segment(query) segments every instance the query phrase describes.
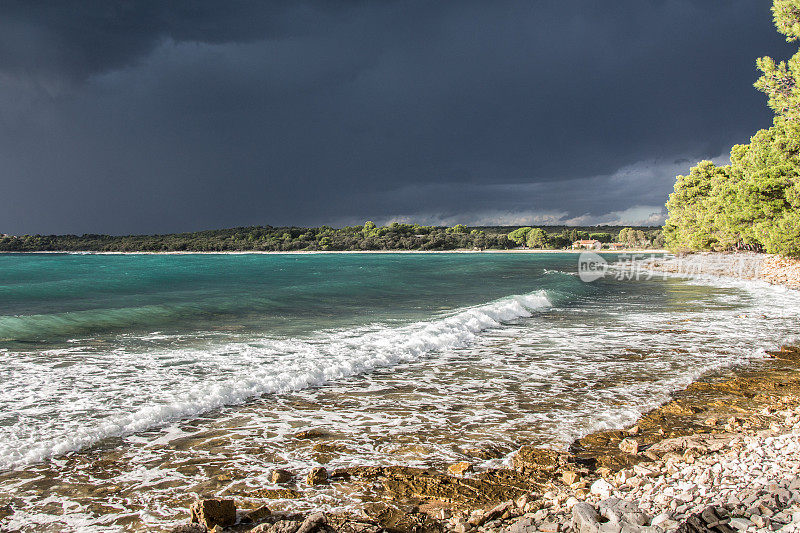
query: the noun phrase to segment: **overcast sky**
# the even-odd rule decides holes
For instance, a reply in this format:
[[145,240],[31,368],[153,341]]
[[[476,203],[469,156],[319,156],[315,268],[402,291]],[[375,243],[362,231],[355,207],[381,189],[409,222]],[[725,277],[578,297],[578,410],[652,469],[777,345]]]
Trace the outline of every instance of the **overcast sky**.
[[457,224],[662,223],[663,205],[677,175],[702,158],[725,159],[730,148],[772,122],[762,94],[753,89],[756,56],[788,57],[794,51],[772,27],[769,0],[404,1],[151,1],[42,2],[6,0],[0,4],[0,233],[153,233],[249,225],[343,225],[367,220]]

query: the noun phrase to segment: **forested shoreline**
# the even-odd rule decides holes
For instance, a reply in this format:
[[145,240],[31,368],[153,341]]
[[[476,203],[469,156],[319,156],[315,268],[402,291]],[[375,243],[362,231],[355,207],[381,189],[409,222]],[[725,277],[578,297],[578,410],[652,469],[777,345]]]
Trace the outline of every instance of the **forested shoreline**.
[[311,227],[288,227],[254,226],[176,234],[115,236],[94,234],[74,235],[7,235],[0,237],[0,252],[68,251],[123,252],[230,251],[330,251],[389,250],[504,250],[522,247],[554,250],[570,248],[575,241],[590,239],[603,243],[620,242],[621,247],[638,248],[663,248],[663,237],[660,227],[591,226],[585,227],[549,226],[535,228],[512,226],[491,226],[469,227],[462,225],[448,227],[393,223],[382,227],[368,221],[364,225],[335,228],[329,226]]
[[[777,62],[769,57],[759,58],[756,63],[762,74],[754,86],[767,96],[769,106],[775,114],[772,127],[758,131],[747,144],[734,145],[730,153],[730,165],[717,165],[710,160],[701,161],[686,175],[679,176],[667,204],[669,215],[664,227],[667,246],[678,252],[704,250],[746,250],[800,257],[800,50],[790,60]],[[800,2],[796,0],[775,0],[772,9],[774,21],[778,30],[791,43],[800,37]]]

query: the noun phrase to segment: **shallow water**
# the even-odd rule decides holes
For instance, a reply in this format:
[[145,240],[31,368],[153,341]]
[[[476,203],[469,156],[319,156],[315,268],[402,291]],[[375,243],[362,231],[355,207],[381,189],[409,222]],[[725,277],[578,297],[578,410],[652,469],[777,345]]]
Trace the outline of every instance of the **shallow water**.
[[[624,425],[696,377],[763,356],[763,351],[798,337],[799,294],[755,283],[688,281],[671,277],[633,280],[608,277],[588,284],[576,277],[577,257],[571,254],[166,255],[0,255],[0,380],[0,503],[9,499],[17,510],[7,525],[57,531],[137,529],[144,524],[163,526],[185,518],[184,507],[194,493],[233,495],[254,504],[272,496],[266,474],[278,465],[302,473],[313,465],[340,466],[395,463],[439,466],[467,458],[482,468],[503,464],[508,453],[525,442],[557,447],[593,430]],[[370,497],[329,488],[313,489],[300,482],[292,506],[343,508]],[[296,432],[315,428],[323,434],[316,439],[298,439]],[[279,498],[272,507],[290,504]]]

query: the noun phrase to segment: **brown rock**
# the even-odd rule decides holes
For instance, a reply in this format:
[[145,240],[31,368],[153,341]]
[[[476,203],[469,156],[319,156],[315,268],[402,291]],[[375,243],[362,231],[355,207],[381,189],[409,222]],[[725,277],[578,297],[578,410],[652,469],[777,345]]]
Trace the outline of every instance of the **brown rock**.
[[205,527],[198,524],[182,524],[173,528],[169,533],[207,533],[208,529]]
[[211,529],[217,525],[223,526],[228,526],[233,525],[236,521],[236,508],[233,500],[219,499],[203,499],[192,504],[190,508],[191,516],[191,522],[199,524]]
[[472,472],[474,471],[472,464],[466,461],[462,461],[457,463],[449,465],[448,468],[448,472],[452,475],[461,476],[465,473]]
[[325,521],[325,515],[322,513],[315,513],[308,516],[303,522],[298,529],[296,533],[312,533],[320,529],[324,525]]
[[[532,476],[522,474],[508,469],[490,470],[467,477],[454,477],[441,472],[428,469],[400,466],[387,467],[353,467],[348,469],[352,481],[359,484],[368,483],[371,490],[379,492],[387,501],[410,503],[419,506],[427,502],[445,503],[473,509],[495,504],[500,501],[507,501],[538,490],[540,486]],[[390,516],[395,512],[384,513],[380,515],[373,513],[368,515],[387,528],[400,529],[413,525],[404,520],[403,525]],[[428,513],[415,513],[421,526],[424,516]]]
[[314,467],[309,473],[306,480],[309,485],[318,485],[326,483],[328,480],[328,475],[327,470],[323,467]]
[[275,484],[280,484],[289,482],[294,476],[290,471],[282,469],[276,469],[270,472],[270,481]]
[[373,521],[368,519],[346,515],[331,515],[329,514],[325,516],[324,527],[324,531],[333,531],[337,533],[381,533],[385,531],[380,525]]
[[260,522],[272,514],[270,509],[266,506],[262,506],[248,512],[242,517],[242,521],[245,522],[255,523]]
[[596,473],[600,476],[604,478],[612,477],[613,472],[610,468],[606,467],[601,467],[596,469]]
[[248,533],[295,533],[300,526],[301,522],[297,520],[281,520],[272,524],[266,523],[260,525],[250,530]]
[[14,514],[14,511],[10,504],[8,504],[1,507],[0,508],[0,520],[4,519],[5,518]]
[[322,438],[330,436],[330,433],[320,429],[311,429],[294,433],[294,438],[303,440],[316,439]]
[[568,485],[573,485],[571,484],[577,483],[581,476],[576,472],[568,470],[563,472],[562,477],[563,482]]
[[464,454],[471,457],[484,460],[500,458],[506,456],[510,450],[505,449],[505,448],[493,445],[484,445],[480,447],[467,448],[463,450]]
[[280,489],[260,489],[244,491],[237,491],[233,494],[245,496],[249,498],[272,499],[294,499],[302,497],[304,493],[293,489],[284,488]]
[[512,458],[512,462],[514,469],[522,473],[551,472],[555,471],[558,467],[566,462],[568,455],[554,450],[538,448],[530,446],[523,446]]
[[483,515],[481,523],[485,523],[493,520],[499,517],[501,517],[511,509],[515,506],[513,501],[507,501],[497,505],[488,511]]
[[660,460],[660,456],[653,451],[649,450],[644,452],[645,456],[652,461],[658,461]]

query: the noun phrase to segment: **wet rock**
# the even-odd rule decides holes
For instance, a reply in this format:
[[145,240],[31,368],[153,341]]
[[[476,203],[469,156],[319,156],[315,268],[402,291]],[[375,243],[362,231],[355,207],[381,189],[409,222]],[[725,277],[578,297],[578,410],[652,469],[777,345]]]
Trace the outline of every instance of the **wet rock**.
[[567,470],[562,473],[562,479],[565,484],[571,485],[579,481],[580,476],[576,471]]
[[294,438],[302,440],[307,440],[325,438],[330,436],[329,432],[319,429],[310,429],[295,433],[293,436]]
[[270,499],[296,499],[302,497],[303,493],[297,490],[284,488],[285,489],[261,489],[246,491],[238,491],[228,492],[231,494],[243,495],[251,498]]
[[261,506],[256,509],[246,512],[242,517],[240,521],[250,523],[257,523],[262,521],[273,513],[271,511],[267,506]]
[[487,460],[501,458],[507,455],[511,450],[506,449],[506,448],[494,445],[484,445],[480,447],[465,448],[463,451],[464,455],[478,459]]
[[493,470],[477,474],[468,478],[453,477],[430,469],[398,466],[386,467],[354,467],[346,470],[356,482],[368,482],[372,491],[377,490],[386,498],[393,501],[421,503],[434,501],[474,508],[518,498],[539,488],[538,484],[528,476],[509,470]]
[[311,470],[307,476],[306,480],[309,485],[318,485],[326,483],[328,480],[328,474],[326,468],[322,467],[316,467]]
[[275,469],[270,472],[269,478],[271,483],[277,484],[281,484],[286,483],[292,480],[294,476],[294,474],[287,470],[283,469]]
[[313,533],[318,530],[322,528],[325,523],[325,515],[322,513],[315,513],[308,516],[302,523],[296,532],[297,533]]
[[170,533],[207,533],[208,529],[204,526],[197,524],[191,523],[193,524],[182,524],[177,526],[170,530]]
[[272,524],[264,523],[250,530],[248,533],[296,533],[301,523],[299,520],[281,520]]
[[0,506],[0,520],[2,520],[9,516],[10,516],[14,514],[14,510],[10,504],[5,504],[7,505]]
[[379,524],[373,521],[361,518],[355,518],[351,516],[327,515],[325,521],[326,530],[331,530],[337,533],[380,533],[384,531]]
[[669,414],[680,415],[690,415],[698,413],[704,411],[701,407],[696,406],[687,404],[681,401],[675,400],[662,407],[662,411]]
[[569,456],[565,453],[547,449],[538,448],[531,446],[523,446],[512,458],[513,468],[519,472],[527,474],[543,472],[553,472],[560,466],[566,463]]
[[466,473],[474,471],[473,465],[466,461],[462,461],[457,463],[449,465],[448,468],[448,472],[452,475],[462,476]]
[[191,518],[191,522],[205,526],[206,528],[211,529],[217,525],[224,526],[222,527],[233,525],[236,520],[236,508],[233,500],[225,499],[203,499],[192,504],[190,508]]

